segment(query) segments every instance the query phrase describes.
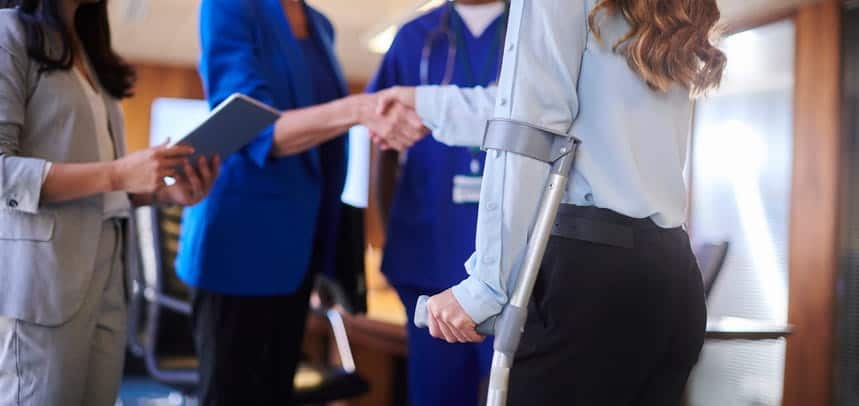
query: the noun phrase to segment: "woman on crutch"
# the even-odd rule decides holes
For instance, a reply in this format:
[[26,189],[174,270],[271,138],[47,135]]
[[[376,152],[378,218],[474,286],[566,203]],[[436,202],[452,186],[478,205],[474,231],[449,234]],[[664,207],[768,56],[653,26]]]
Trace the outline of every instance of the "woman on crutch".
[[[701,277],[685,231],[687,197],[683,174],[687,153],[691,97],[718,86],[727,58],[711,42],[720,14],[715,0],[512,0],[501,79],[498,89],[459,89],[452,87],[399,88],[388,91],[384,101],[413,105],[434,134],[475,134],[472,139],[448,140],[468,145],[481,137],[493,102],[495,111],[486,137],[500,136],[492,128],[504,129],[504,137],[526,144],[539,133],[578,138],[582,141],[527,310],[527,320],[510,377],[510,405],[646,405],[661,406],[677,404],[703,344],[706,316]],[[453,343],[481,340],[475,326],[499,313],[508,301],[526,247],[551,163],[500,147],[488,152],[479,211],[476,252],[466,264],[469,278],[428,301],[428,323],[432,335]]]

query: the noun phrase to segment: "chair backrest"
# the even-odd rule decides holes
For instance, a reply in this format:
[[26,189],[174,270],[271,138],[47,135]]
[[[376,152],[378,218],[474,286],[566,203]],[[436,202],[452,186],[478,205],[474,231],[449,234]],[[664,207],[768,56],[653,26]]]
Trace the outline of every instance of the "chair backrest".
[[715,243],[705,243],[696,247],[695,251],[702,277],[706,296],[709,297],[725,263],[729,248],[729,243],[726,241]]
[[163,289],[166,294],[186,300],[190,300],[190,291],[187,286],[179,279],[175,271],[175,261],[178,253],[180,230],[183,210],[181,207],[169,206],[158,209],[158,221],[160,241],[159,240],[160,250],[161,276],[164,284]]
[[161,359],[166,356],[172,359],[193,359],[194,347],[188,317],[191,311],[190,291],[175,274],[174,263],[178,249],[179,230],[181,222],[182,207],[145,207],[137,210],[136,215],[143,271],[136,279],[136,286],[129,311],[129,335],[133,335],[132,346],[137,354],[143,357],[148,371],[157,381],[183,389],[191,390],[199,379],[194,368],[166,368]]
[[[190,291],[176,275],[174,264],[178,251],[182,209],[177,207],[149,208],[137,209],[138,231],[144,268],[142,274],[135,277],[136,286],[130,311],[129,334],[136,337],[132,340],[132,346],[137,354],[144,358],[147,371],[156,381],[190,393],[194,391],[200,380],[195,367],[197,363],[188,318],[191,312]],[[296,382],[295,399],[300,404],[321,404],[356,397],[368,391],[368,383],[355,371],[355,365],[343,320],[338,311],[332,310],[334,306],[341,307],[348,298],[342,288],[334,281],[318,276],[316,285],[319,297],[323,303],[317,308],[312,309],[314,314],[328,321],[331,327],[331,335],[334,339],[341,365],[323,369],[300,366]],[[317,376],[321,379],[305,380],[301,376]]]

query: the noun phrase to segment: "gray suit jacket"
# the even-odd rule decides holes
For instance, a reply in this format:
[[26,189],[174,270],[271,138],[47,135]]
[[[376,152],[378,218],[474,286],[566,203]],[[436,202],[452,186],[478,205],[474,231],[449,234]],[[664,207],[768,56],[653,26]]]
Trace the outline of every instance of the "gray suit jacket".
[[[91,282],[103,217],[103,196],[98,196],[55,204],[42,204],[39,199],[46,162],[67,163],[99,161],[95,124],[84,90],[72,72],[61,71],[39,74],[39,65],[27,56],[24,31],[14,10],[0,10],[0,315],[43,325],[59,325],[71,318],[80,307]],[[117,101],[105,95],[111,130],[115,138],[118,156],[125,153],[123,117]],[[129,255],[125,263],[134,266],[136,255]],[[133,232],[128,232],[128,248],[133,248]]]

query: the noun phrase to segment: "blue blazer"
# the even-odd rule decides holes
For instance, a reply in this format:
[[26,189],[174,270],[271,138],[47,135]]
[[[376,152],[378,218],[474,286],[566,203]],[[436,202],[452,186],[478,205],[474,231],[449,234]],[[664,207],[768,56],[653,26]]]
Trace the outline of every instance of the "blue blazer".
[[[297,290],[308,271],[312,250],[316,239],[325,244],[336,244],[336,238],[317,236],[317,221],[320,216],[336,216],[336,213],[321,213],[321,207],[338,206],[321,202],[323,169],[318,148],[293,156],[275,159],[270,157],[274,131],[270,127],[239,152],[225,158],[221,174],[205,201],[185,210],[176,267],[180,278],[191,286],[219,293],[237,295],[273,295],[288,294]],[[214,107],[235,92],[243,93],[282,110],[304,107],[314,104],[312,81],[299,44],[293,34],[279,0],[203,0],[201,8],[201,34],[202,54],[200,72],[210,106]],[[324,46],[343,96],[348,92],[333,50],[333,27],[325,17],[314,9],[306,7],[311,33]],[[344,162],[338,162],[336,173],[325,180],[341,190],[345,181],[345,137],[338,137],[333,143],[340,147]]]

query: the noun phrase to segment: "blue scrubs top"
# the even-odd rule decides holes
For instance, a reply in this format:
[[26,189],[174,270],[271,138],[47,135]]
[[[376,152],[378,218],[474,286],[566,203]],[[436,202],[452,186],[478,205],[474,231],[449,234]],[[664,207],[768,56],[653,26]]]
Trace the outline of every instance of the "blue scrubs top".
[[[391,207],[386,246],[381,269],[392,285],[440,291],[466,278],[464,263],[474,250],[478,207],[476,203],[453,203],[454,176],[482,176],[484,153],[475,149],[445,146],[431,137],[426,137],[407,152]],[[445,5],[411,21],[401,28],[368,90],[372,92],[398,85],[415,86],[422,85],[419,70],[423,49],[430,35],[438,29],[446,13],[450,12],[450,25],[458,40],[456,61],[451,84],[469,87],[494,83],[499,72],[506,13],[498,18],[477,38],[471,34],[451,5]],[[428,84],[440,84],[445,74],[449,44],[447,35],[436,35],[432,44],[429,65]],[[472,170],[474,160],[477,164],[476,174]]]

